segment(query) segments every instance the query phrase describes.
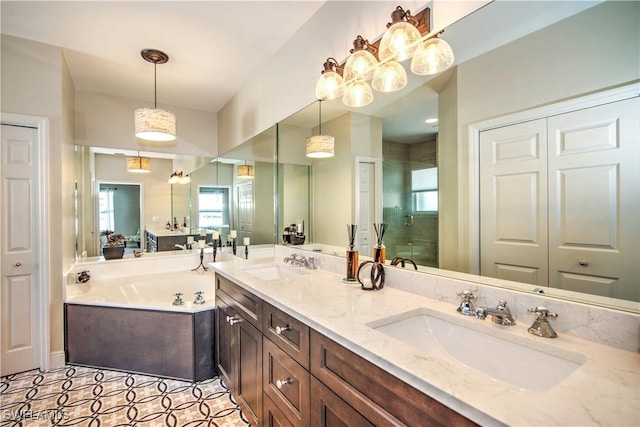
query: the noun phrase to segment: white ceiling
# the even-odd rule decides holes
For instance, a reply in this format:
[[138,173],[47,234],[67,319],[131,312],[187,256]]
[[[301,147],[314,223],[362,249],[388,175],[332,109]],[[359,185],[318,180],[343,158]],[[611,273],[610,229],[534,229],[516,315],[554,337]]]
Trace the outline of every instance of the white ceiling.
[[168,63],[157,66],[157,96],[159,105],[167,104],[206,111],[217,112],[304,23],[323,5],[324,1],[303,0],[289,1],[93,1],[0,1],[2,33],[62,47],[75,88],[79,90],[109,94],[153,102],[153,65],[140,57],[140,50],[151,48],[164,51],[170,58]]

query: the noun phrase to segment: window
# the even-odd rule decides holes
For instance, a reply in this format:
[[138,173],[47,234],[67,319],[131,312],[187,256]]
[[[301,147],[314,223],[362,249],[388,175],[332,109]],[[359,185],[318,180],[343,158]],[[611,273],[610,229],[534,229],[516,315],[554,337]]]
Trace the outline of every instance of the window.
[[99,194],[99,228],[101,231],[106,230],[114,231],[115,227],[114,212],[114,192],[117,188],[100,187]]
[[228,209],[229,203],[228,188],[212,187],[199,187],[198,204],[198,227],[203,228],[213,228],[229,224]]
[[412,171],[412,179],[411,183],[412,187],[412,202],[414,212],[438,212],[438,167],[430,167],[432,168],[421,169]]

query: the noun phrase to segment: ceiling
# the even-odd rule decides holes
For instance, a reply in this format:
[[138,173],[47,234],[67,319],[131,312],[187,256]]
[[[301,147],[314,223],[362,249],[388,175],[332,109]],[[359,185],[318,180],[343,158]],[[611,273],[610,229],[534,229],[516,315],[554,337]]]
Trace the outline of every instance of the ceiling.
[[[164,51],[170,58],[168,63],[157,66],[158,106],[166,104],[216,113],[268,61],[325,2],[310,0],[280,1],[221,1],[215,0],[193,1],[11,1],[1,0],[1,32],[62,47],[76,90],[114,95],[153,102],[153,66],[139,56],[142,49],[152,48]],[[574,1],[498,1],[493,2],[447,28],[443,36],[452,45],[458,64],[485,52],[594,5],[602,0]],[[416,142],[437,132],[437,126],[424,124],[424,120],[437,114],[437,81],[429,83],[430,78],[416,77],[409,72],[409,87],[393,94],[376,94],[374,103],[355,111],[385,118],[384,127],[385,138],[398,142]],[[288,120],[288,124],[311,127],[317,124],[317,105],[312,105]],[[343,113],[347,110],[338,99],[323,104],[323,119],[328,120]],[[347,52],[335,52],[338,57]]]
[[157,94],[159,106],[166,104],[212,112],[218,112],[228,101],[260,68],[323,5],[324,1],[303,0],[289,1],[4,1],[0,1],[2,33],[62,47],[69,71],[76,90],[102,93],[154,102],[153,65],[145,61],[140,54],[141,50],[151,48],[164,51],[170,58],[168,63],[157,66]]

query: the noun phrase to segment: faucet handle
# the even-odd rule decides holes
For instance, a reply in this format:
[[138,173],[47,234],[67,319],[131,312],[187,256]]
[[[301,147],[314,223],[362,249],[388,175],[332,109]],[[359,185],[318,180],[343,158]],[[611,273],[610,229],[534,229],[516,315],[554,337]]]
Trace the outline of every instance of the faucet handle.
[[476,299],[476,295],[472,292],[468,290],[464,290],[464,291],[457,294],[462,300],[462,301],[457,309],[457,311],[464,315],[470,316],[475,315],[477,310],[474,304],[471,300]]
[[537,306],[537,307],[528,308],[528,312],[531,313],[535,313],[538,319],[542,320],[548,318],[546,317],[556,318],[558,317],[557,313],[550,312],[546,307]]
[[177,306],[185,304],[183,303],[182,296],[183,294],[178,292],[174,294],[175,300],[173,301],[173,305]]

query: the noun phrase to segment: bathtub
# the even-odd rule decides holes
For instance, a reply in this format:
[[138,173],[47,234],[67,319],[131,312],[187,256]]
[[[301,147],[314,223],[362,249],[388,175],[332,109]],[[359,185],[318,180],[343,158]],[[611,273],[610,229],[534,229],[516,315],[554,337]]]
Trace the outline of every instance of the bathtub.
[[[213,271],[199,272],[188,271],[160,273],[100,280],[92,279],[86,284],[68,284],[64,308],[65,356],[67,364],[119,370],[190,381],[199,381],[214,377],[214,332],[215,288]],[[195,291],[203,291],[205,303],[201,305],[194,305]],[[174,293],[183,293],[183,305],[173,306]]]

